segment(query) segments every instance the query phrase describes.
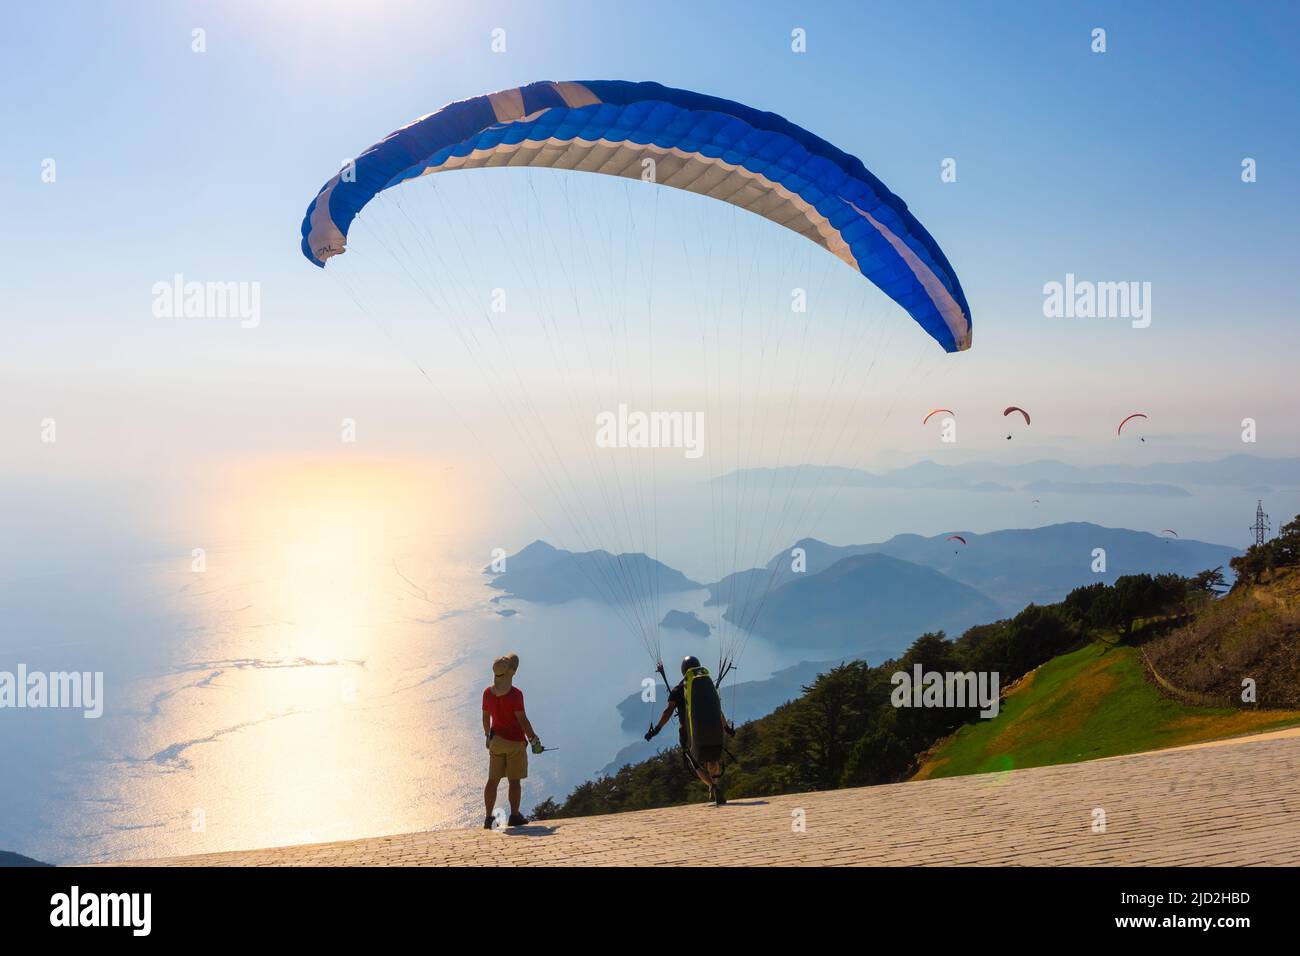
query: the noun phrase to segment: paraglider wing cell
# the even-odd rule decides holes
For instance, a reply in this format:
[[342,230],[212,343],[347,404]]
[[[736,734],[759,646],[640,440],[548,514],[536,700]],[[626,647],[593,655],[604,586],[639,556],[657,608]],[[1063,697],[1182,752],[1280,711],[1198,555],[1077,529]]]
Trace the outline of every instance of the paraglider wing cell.
[[856,158],[784,118],[736,102],[649,82],[584,81],[538,83],[454,102],[394,132],[366,150],[322,187],[302,222],[302,253],[317,266],[346,251],[348,229],[360,210],[378,193],[418,176],[461,169],[507,165],[556,168],[642,179],[652,167],[652,182],[722,200],[768,218],[817,243],[877,285],[949,352],[968,349],[972,338],[970,310],[956,274],[935,240],[899,199]]

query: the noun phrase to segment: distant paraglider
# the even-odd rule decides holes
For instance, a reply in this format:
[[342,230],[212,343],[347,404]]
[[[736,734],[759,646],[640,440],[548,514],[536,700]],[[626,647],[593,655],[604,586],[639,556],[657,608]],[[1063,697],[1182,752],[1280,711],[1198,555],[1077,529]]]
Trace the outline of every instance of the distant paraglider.
[[928,413],[924,418],[922,424],[925,425],[934,415],[942,413],[955,417],[955,413],[949,409],[945,408],[935,408]]
[[[1171,535],[1175,539],[1180,537],[1176,531],[1172,529],[1167,528],[1162,530],[1162,534]],[[1166,541],[1173,540],[1166,537]]]
[[[944,540],[951,541],[959,541],[963,546],[967,545],[967,540],[961,535],[950,535]],[[959,553],[959,550],[955,550],[954,554]]]
[[[1117,436],[1121,435],[1126,424],[1135,419],[1148,419],[1148,416],[1144,413],[1133,413],[1124,418],[1119,424],[1117,428]],[[1145,437],[1140,437],[1141,442],[1145,442]]]
[[[1017,412],[1023,416],[1026,426],[1030,425],[1031,421],[1029,414],[1024,409],[1017,406],[1008,406],[1003,413],[1004,418],[1012,413]],[[1012,434],[1009,432],[1007,436],[1007,440],[1011,440]]]

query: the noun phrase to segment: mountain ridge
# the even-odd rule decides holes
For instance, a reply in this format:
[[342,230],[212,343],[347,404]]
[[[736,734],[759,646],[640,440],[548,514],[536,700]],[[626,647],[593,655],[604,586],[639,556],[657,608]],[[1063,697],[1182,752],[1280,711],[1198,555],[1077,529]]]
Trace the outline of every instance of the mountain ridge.
[[[1089,522],[1062,522],[1035,528],[1005,529],[982,533],[958,529],[929,536],[905,532],[881,542],[836,546],[811,537],[802,538],[773,556],[762,568],[742,570],[710,584],[708,605],[729,604],[756,598],[802,573],[817,574],[841,558],[856,554],[881,553],[935,569],[984,593],[1009,613],[1031,602],[1046,603],[1061,599],[1071,588],[1100,581],[1108,584],[1127,573],[1167,571],[1188,574],[1229,563],[1241,550],[1190,538],[1174,539],[1125,528],[1110,528]],[[805,572],[793,571],[794,549],[802,549]],[[1101,571],[1094,571],[1096,548],[1105,550],[1106,567]],[[962,535],[967,543],[948,542],[950,535]]]
[[1041,480],[1063,484],[1096,483],[1165,484],[1180,488],[1183,484],[1244,487],[1300,485],[1300,457],[1273,458],[1237,453],[1216,459],[1204,459],[1182,462],[1154,462],[1144,465],[1123,464],[1075,465],[1057,459],[1043,458],[1016,464],[977,460],[948,465],[928,459],[898,468],[876,471],[838,466],[791,465],[778,468],[738,469],[720,476],[716,481],[750,480],[756,477],[772,482],[784,476],[791,485],[813,484],[867,487],[983,491],[1004,491],[1025,490],[1025,485]]

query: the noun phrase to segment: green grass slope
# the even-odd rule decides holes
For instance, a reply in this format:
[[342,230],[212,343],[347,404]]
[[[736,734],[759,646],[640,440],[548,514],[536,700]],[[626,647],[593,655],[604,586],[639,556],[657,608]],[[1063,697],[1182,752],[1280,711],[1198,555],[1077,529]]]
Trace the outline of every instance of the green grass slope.
[[1094,643],[1053,659],[1025,677],[1003,700],[998,717],[964,726],[924,757],[914,779],[992,772],[1072,762],[1170,747],[1300,724],[1300,711],[1261,711],[1187,706],[1163,696],[1147,678],[1137,648]]

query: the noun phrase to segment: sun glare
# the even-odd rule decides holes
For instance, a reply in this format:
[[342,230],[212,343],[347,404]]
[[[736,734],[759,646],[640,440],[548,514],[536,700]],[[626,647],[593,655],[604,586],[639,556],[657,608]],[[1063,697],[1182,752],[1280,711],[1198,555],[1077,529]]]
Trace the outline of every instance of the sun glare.
[[272,606],[291,626],[280,633],[290,641],[279,652],[316,659],[364,656],[376,618],[369,604],[395,584],[394,560],[403,553],[454,534],[463,527],[463,516],[472,512],[465,490],[447,465],[401,459],[297,458],[253,461],[240,466],[230,476],[218,518],[223,538],[252,543],[255,553],[245,560],[262,569],[257,576],[262,606]]

